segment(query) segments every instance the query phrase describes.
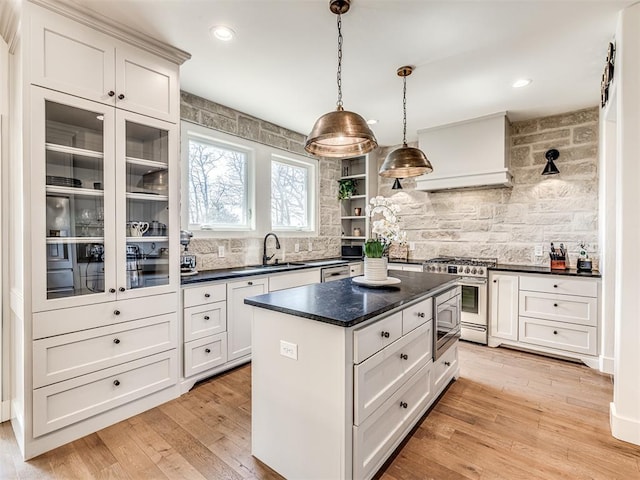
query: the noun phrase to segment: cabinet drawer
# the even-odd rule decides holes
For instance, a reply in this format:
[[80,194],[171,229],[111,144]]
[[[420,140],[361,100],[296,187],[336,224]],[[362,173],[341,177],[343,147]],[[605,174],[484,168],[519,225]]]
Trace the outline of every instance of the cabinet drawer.
[[34,388],[65,380],[163,351],[176,348],[177,328],[177,314],[173,313],[160,316],[98,328],[33,341],[34,379]]
[[186,378],[223,364],[227,361],[227,334],[224,332],[219,334],[193,341],[185,344],[185,361],[184,374]]
[[369,326],[354,331],[354,363],[360,363],[396,340],[402,335],[402,313],[398,312],[377,322]]
[[550,321],[533,318],[524,317],[520,317],[519,322],[520,334],[519,341],[572,352],[590,355],[597,355],[597,331],[596,327]]
[[116,300],[108,302],[37,313],[33,313],[33,340],[37,339],[114,324],[176,312],[178,305],[177,293],[170,293],[166,294],[122,300]]
[[520,275],[520,286],[521,290],[573,295],[589,297],[597,297],[597,281],[592,279],[583,279],[561,276],[532,276]]
[[434,373],[435,384],[433,389],[435,394],[439,394],[442,389],[446,386],[458,369],[458,344],[457,342],[447,350],[444,355],[437,359],[434,363],[435,372]]
[[217,302],[226,300],[226,285],[223,283],[219,284],[213,284],[197,287],[184,288],[183,293],[183,305],[185,308],[199,305],[210,304]]
[[306,285],[320,282],[320,269],[310,269],[295,272],[275,275],[269,277],[269,292]]
[[402,312],[402,334],[405,335],[412,330],[417,327],[432,319],[432,307],[433,301],[431,297],[427,299],[408,307]]
[[519,314],[524,316],[592,326],[597,326],[597,299],[595,298],[565,295],[559,295],[526,291],[521,290],[519,296]]
[[360,364],[355,366],[354,379],[354,403],[355,407],[354,416],[354,424],[359,425],[389,397],[403,382],[432,359],[432,323],[429,322],[420,326]]
[[226,331],[226,302],[223,301],[210,304],[186,308],[184,310],[184,341],[187,342]]
[[128,363],[37,389],[33,393],[33,436],[37,437],[80,421],[173,385],[177,382],[177,371],[176,350],[161,353]]
[[354,443],[353,478],[360,479],[368,479],[375,473],[393,451],[393,448],[408,431],[421,414],[433,397],[431,388],[432,362],[424,366],[359,426],[354,426]]

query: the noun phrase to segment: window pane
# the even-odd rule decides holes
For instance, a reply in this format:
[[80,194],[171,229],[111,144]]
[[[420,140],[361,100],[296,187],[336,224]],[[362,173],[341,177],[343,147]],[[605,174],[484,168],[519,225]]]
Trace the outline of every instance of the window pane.
[[272,227],[277,228],[309,228],[309,168],[276,161],[272,161],[271,176],[271,207]]
[[248,196],[247,191],[248,177],[248,154],[240,150],[235,150],[229,147],[192,139],[189,142],[189,223],[203,226],[223,226],[248,227]]

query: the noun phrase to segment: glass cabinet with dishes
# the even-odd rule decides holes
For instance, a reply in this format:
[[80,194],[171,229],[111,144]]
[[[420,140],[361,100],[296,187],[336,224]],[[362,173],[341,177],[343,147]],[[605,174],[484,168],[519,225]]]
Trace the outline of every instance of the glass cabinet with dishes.
[[162,287],[175,288],[179,279],[172,279],[172,263],[177,264],[177,249],[172,249],[170,240],[176,220],[171,217],[169,208],[177,193],[171,181],[175,158],[176,125],[38,87],[31,87],[33,115],[32,126],[32,175],[34,188],[31,195],[33,260],[33,295],[34,311],[45,310],[138,296],[138,293],[163,293]]

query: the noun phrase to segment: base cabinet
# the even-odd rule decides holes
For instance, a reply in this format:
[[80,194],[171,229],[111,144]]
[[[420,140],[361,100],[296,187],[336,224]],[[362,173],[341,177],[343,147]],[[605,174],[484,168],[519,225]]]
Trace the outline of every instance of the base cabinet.
[[266,278],[231,282],[227,284],[228,308],[228,360],[234,360],[251,354],[252,336],[251,323],[254,312],[252,307],[244,304],[244,299],[250,297],[266,293],[268,281]]

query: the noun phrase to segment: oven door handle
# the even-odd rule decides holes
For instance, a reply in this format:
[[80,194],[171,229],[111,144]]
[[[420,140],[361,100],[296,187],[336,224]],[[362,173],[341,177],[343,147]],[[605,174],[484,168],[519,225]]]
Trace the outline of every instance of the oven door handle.
[[473,324],[467,323],[462,323],[460,327],[472,330],[475,330],[483,332],[487,331],[487,327],[485,326],[481,326]]
[[485,285],[487,284],[487,280],[486,278],[480,279],[472,279],[474,280],[464,278],[464,279],[459,280],[458,284],[462,286],[480,286]]

